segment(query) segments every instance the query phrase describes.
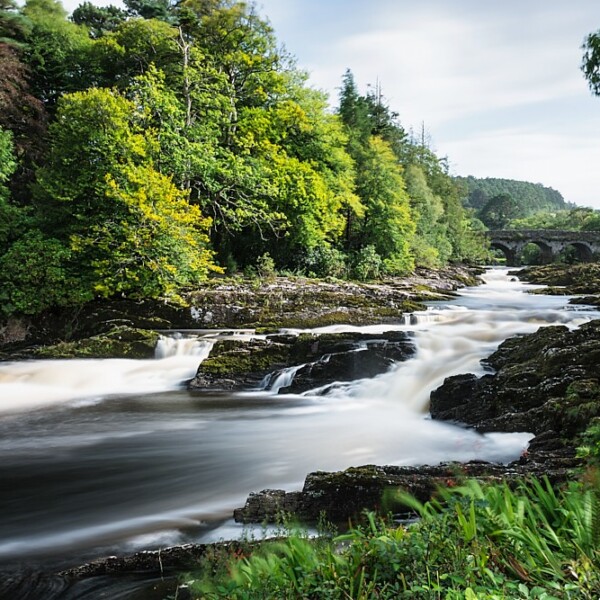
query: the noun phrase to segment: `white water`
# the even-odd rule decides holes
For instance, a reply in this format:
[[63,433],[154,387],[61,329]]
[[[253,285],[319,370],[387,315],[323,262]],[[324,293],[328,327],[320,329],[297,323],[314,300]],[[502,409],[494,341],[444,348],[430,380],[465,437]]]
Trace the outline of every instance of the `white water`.
[[417,354],[380,377],[335,386],[324,396],[319,391],[298,396],[275,395],[277,390],[290,381],[295,369],[288,370],[265,391],[240,394],[191,394],[181,388],[213,346],[206,333],[161,340],[155,361],[108,360],[38,361],[0,364],[0,478],[4,483],[0,492],[0,558],[61,555],[71,550],[79,555],[162,543],[166,540],[197,541],[207,532],[203,523],[228,514],[250,492],[269,487],[298,488],[308,471],[339,469],[362,464],[416,464],[475,459],[510,461],[524,451],[530,434],[481,434],[427,419],[428,394],[452,373],[481,372],[480,359],[490,354],[507,336],[536,330],[540,325],[563,324],[572,327],[599,316],[598,312],[573,310],[562,297],[526,295],[529,286],[508,279],[504,270],[492,270],[486,277],[486,285],[464,290],[456,301],[436,304],[415,318],[392,325],[364,327],[336,326],[314,330],[322,332],[354,330],[377,332],[393,330],[413,331]]
[[184,381],[193,377],[199,365],[209,354],[214,340],[200,340],[196,337],[178,336],[169,338],[162,336],[157,345],[155,360],[112,359],[92,360],[88,359],[74,360],[42,360],[0,363],[0,414],[27,411],[70,401],[99,401],[108,396],[119,394],[153,393],[175,389]]

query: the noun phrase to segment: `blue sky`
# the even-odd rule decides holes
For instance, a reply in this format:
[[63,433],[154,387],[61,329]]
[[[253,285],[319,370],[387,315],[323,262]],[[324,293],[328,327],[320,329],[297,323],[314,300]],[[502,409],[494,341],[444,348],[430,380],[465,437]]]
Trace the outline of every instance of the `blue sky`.
[[[362,91],[379,80],[390,108],[398,112],[403,126],[419,131],[423,122],[430,135],[433,148],[440,154],[448,156],[453,174],[512,178],[538,182],[559,190],[569,202],[600,208],[600,99],[592,96],[581,73],[581,45],[586,34],[600,29],[600,1],[588,0],[368,0],[257,0],[258,11],[270,20],[281,43],[296,57],[298,65],[310,74],[310,84],[329,93],[334,106],[342,76],[349,67]],[[64,2],[71,11],[79,2]]]

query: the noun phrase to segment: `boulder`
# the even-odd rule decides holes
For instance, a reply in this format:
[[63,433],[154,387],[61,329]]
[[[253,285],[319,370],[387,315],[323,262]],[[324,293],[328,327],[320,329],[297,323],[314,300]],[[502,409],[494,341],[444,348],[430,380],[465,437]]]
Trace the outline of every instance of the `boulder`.
[[272,335],[263,339],[241,340],[237,339],[219,340],[214,345],[210,356],[201,363],[196,375],[189,385],[190,389],[230,390],[255,389],[262,386],[268,389],[285,370],[295,366],[300,367],[290,384],[280,389],[280,393],[299,393],[338,381],[350,381],[383,373],[397,361],[404,360],[414,353],[414,346],[407,333],[391,331],[380,335],[360,333],[283,335]]
[[557,431],[569,440],[585,429],[590,419],[600,415],[600,319],[588,323],[573,331],[563,326],[541,328],[535,333],[508,339],[484,362],[496,372],[478,378],[473,375],[461,375],[448,378],[441,387],[432,392],[430,410],[433,419],[458,422],[472,427],[481,432],[492,431],[528,431],[537,434],[550,430]]
[[89,358],[124,358],[145,359],[154,357],[156,345],[160,335],[155,331],[132,327],[125,325],[118,325],[104,333],[72,341],[64,341],[54,344],[28,347],[11,355],[11,359],[41,358],[46,359]]
[[370,465],[350,468],[340,472],[315,472],[308,475],[301,491],[267,490],[249,495],[244,507],[234,510],[234,517],[237,522],[248,523],[279,522],[283,514],[290,514],[303,522],[315,522],[324,517],[332,523],[342,523],[359,516],[363,510],[377,510],[385,512],[406,512],[406,508],[398,498],[397,491],[409,494],[421,502],[426,502],[434,496],[438,487],[453,487],[468,478],[490,483],[507,482],[516,482],[528,476],[547,476],[553,485],[569,480],[571,470],[580,464],[573,450],[564,446],[556,436],[549,432],[533,445],[533,449],[509,466],[478,461],[464,463],[447,463],[434,466],[407,467]]

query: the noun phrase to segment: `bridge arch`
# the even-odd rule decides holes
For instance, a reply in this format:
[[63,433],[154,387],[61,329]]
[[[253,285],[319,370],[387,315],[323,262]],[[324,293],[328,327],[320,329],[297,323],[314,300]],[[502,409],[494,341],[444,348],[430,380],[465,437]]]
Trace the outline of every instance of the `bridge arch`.
[[575,251],[576,258],[578,262],[592,262],[594,253],[590,246],[584,242],[572,242],[565,245],[565,248],[573,248]]
[[554,258],[554,250],[552,246],[544,241],[539,239],[530,239],[521,249],[521,253],[528,244],[532,244],[538,247],[540,251],[540,260],[541,264],[547,264],[552,262]]
[[506,264],[510,266],[514,266],[518,264],[517,260],[518,260],[516,249],[514,246],[498,241],[491,240],[490,247],[495,250],[499,250],[504,256],[506,260]]
[[566,249],[568,258],[582,262],[586,262],[600,259],[600,232],[580,231],[544,230],[493,230],[486,232],[491,248],[498,249],[506,256],[507,264],[512,266],[521,264],[523,249],[529,244],[535,244],[540,250],[540,262],[549,263],[556,259],[558,255]]

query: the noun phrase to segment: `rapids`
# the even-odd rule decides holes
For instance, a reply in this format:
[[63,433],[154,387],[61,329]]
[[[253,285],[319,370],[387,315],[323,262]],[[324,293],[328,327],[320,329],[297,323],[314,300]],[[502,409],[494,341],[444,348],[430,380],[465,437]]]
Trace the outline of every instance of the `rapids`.
[[0,565],[52,566],[79,563],[100,555],[238,535],[241,529],[227,521],[234,507],[242,505],[248,493],[265,488],[299,489],[306,474],[315,470],[335,470],[367,463],[409,465],[476,459],[507,462],[519,456],[531,437],[529,433],[481,435],[427,418],[429,392],[450,375],[468,372],[483,373],[480,361],[508,337],[554,323],[575,327],[600,315],[586,308],[568,305],[567,298],[526,294],[530,286],[509,278],[505,269],[488,270],[483,286],[464,289],[455,301],[433,303],[424,311],[394,325],[354,327],[340,325],[313,330],[317,332],[402,330],[413,332],[417,355],[377,378],[335,385],[323,396],[319,390],[294,396],[275,393],[293,376],[293,370],[263,383],[265,389],[234,394],[191,393],[184,386],[210,351],[217,333],[191,332],[161,338],[155,360],[53,360],[0,363]]

